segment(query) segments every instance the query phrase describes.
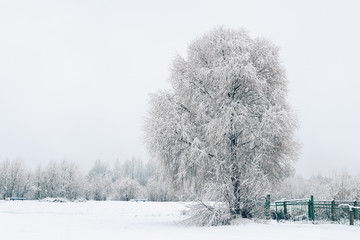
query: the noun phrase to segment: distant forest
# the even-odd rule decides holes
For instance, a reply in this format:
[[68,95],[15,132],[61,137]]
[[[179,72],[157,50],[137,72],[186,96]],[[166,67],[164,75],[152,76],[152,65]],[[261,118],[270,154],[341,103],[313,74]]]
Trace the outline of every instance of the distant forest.
[[147,199],[151,201],[165,201],[176,200],[175,196],[168,186],[161,181],[157,172],[155,163],[152,160],[145,163],[140,159],[133,158],[122,163],[117,160],[111,168],[107,163],[97,159],[91,170],[85,175],[75,162],[63,160],[59,162],[53,161],[49,162],[45,167],[39,166],[33,171],[26,169],[22,160],[7,160],[0,163],[0,195],[2,199],[14,197],[20,197],[28,199],[33,199],[60,198],[66,200],[96,200],[100,201],[111,200],[121,200],[126,201],[136,198]]
[[[150,201],[163,201],[194,200],[193,196],[187,196],[178,191],[163,178],[154,161],[145,162],[138,158],[133,158],[124,162],[116,161],[111,168],[107,162],[99,160],[95,161],[94,165],[87,174],[84,174],[76,163],[72,161],[51,161],[45,167],[39,166],[33,171],[27,169],[21,160],[7,160],[0,162],[0,193],[1,199],[5,199],[13,197],[21,197],[35,200],[48,198],[70,200],[95,200],[99,201],[114,200],[127,201],[133,199],[146,199]],[[270,192],[272,200],[285,199],[294,199],[308,197],[312,194],[318,200],[360,200],[360,180],[359,176],[353,176],[345,171],[339,171],[333,173],[331,177],[326,177],[319,175],[308,178],[304,178],[300,176],[293,176],[288,178],[280,185],[273,186]]]

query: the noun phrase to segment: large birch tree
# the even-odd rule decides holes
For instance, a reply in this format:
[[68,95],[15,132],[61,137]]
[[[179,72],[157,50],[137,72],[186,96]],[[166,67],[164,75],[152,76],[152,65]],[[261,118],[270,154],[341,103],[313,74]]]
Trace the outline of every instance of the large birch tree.
[[287,80],[279,59],[278,48],[266,39],[251,38],[245,30],[232,30],[221,27],[215,29],[189,44],[187,59],[177,55],[173,62],[170,77],[171,89],[153,94],[150,101],[150,109],[145,128],[147,146],[170,180],[179,189],[193,193],[199,199],[220,201],[227,204],[230,215],[249,217],[256,201],[265,195],[270,186],[280,181],[290,173],[296,154],[297,144],[294,138],[296,121],[287,101]]

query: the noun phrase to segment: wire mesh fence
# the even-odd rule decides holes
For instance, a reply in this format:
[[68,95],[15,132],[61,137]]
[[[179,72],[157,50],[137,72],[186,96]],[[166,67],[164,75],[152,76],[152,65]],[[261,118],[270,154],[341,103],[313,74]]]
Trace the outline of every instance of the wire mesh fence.
[[357,201],[338,201],[332,200],[314,201],[314,198],[311,196],[310,198],[300,199],[287,200],[285,199],[269,203],[268,212],[272,219],[276,219],[277,221],[310,222],[308,221],[319,223],[334,223],[355,225],[360,226],[360,208]]

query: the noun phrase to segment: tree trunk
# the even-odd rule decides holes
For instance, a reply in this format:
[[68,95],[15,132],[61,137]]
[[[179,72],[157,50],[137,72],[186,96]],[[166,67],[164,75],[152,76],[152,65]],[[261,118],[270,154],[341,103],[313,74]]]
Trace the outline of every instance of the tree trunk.
[[[241,213],[241,208],[240,203],[241,199],[240,192],[240,175],[239,168],[237,164],[237,158],[236,149],[237,141],[236,136],[232,135],[230,140],[231,158],[230,160],[232,164],[232,174],[231,178],[233,187],[233,197],[232,201],[233,201],[230,207],[231,209],[231,214],[235,216],[236,215],[240,215]],[[232,118],[231,121],[232,123]]]
[[233,202],[231,208],[231,214],[233,215],[237,215],[241,214],[241,209],[240,202],[241,198],[240,195],[239,182],[238,178],[234,178],[233,176],[234,181],[233,179]]

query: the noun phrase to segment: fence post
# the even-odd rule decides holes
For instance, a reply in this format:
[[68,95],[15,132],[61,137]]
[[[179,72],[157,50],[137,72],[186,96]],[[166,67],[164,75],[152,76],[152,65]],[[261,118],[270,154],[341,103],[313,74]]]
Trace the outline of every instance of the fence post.
[[287,211],[286,200],[284,200],[283,204],[284,218],[286,221],[287,219]]
[[[354,208],[356,209],[353,209],[354,213],[354,219],[358,219],[359,217],[358,209]],[[354,201],[354,207],[357,207],[358,206],[357,201]]]
[[349,209],[350,213],[350,225],[354,225],[354,210],[351,206]]
[[265,215],[266,219],[270,219],[270,194],[267,194],[265,198]]
[[311,196],[309,202],[308,210],[309,220],[315,221],[314,220],[315,216],[314,215],[314,199],[312,195]]
[[334,198],[331,202],[331,217],[332,221],[335,221],[335,202]]

